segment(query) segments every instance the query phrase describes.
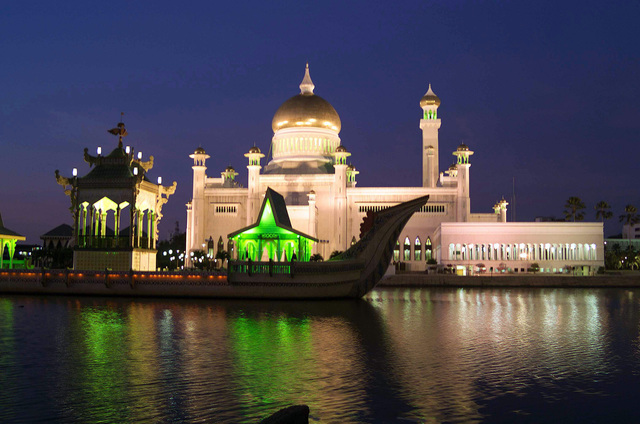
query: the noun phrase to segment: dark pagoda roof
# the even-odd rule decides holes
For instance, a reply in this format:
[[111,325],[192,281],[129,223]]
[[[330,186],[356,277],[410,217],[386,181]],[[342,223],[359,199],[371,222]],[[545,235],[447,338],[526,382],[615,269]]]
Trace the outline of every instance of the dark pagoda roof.
[[73,227],[67,224],[62,224],[44,234],[40,236],[41,239],[48,238],[69,238],[73,236]]

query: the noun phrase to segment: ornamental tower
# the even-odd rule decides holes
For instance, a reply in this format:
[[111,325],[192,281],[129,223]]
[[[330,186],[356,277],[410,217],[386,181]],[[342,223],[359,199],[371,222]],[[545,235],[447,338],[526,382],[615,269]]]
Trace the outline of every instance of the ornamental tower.
[[336,244],[336,250],[346,250],[347,246],[347,199],[346,195],[347,179],[347,157],[351,155],[343,145],[337,147],[333,155],[335,159],[334,164],[335,171],[333,188],[334,202],[334,233],[332,238]]
[[496,215],[499,215],[499,219],[498,222],[507,222],[507,207],[509,203],[503,198],[494,205],[493,208]]
[[260,206],[261,206],[259,189],[260,185],[260,171],[261,167],[260,162],[264,156],[258,147],[254,146],[244,156],[248,158],[250,164],[247,166],[248,172],[248,191],[247,214],[246,225],[250,225],[256,221]]
[[123,145],[123,137],[128,135],[124,122],[119,122],[117,127],[107,131],[118,137],[118,146],[106,156],[102,154],[102,148],[98,147],[96,156],[89,155],[88,149],[84,149],[84,159],[92,170],[82,177],[78,176],[77,169],[73,170],[73,177],[65,178],[55,171],[56,179],[71,200],[71,212],[74,219],[74,270],[102,270],[106,268],[121,271],[156,271],[156,244],[158,237],[158,225],[162,217],[162,207],[176,190],[177,184],[174,180],[173,186],[163,186],[161,176],[156,184],[150,181],[149,171],[153,168],[154,159],[151,155],[148,161],[142,161],[142,151],[135,155],[132,147]]
[[423,117],[420,122],[420,126],[423,134],[422,141],[422,158],[423,164],[422,183],[423,187],[435,187],[438,180],[439,170],[439,155],[438,132],[441,125],[441,121],[437,116],[437,110],[440,104],[440,100],[431,89],[431,85],[429,85],[429,89],[420,101],[420,105],[423,111]]
[[[198,250],[205,241],[204,227],[205,219],[205,202],[204,191],[206,176],[206,159],[210,158],[202,147],[198,147],[189,157],[193,159],[194,163],[192,167],[193,171],[193,188],[191,206],[191,210],[188,206],[187,221],[187,232],[186,236],[187,246],[187,251]],[[189,255],[185,255],[186,259],[186,265],[189,266]]]
[[469,158],[474,152],[469,149],[465,144],[461,144],[452,154],[457,157],[457,197],[456,220],[459,222],[467,222],[470,214],[469,172],[470,165]]

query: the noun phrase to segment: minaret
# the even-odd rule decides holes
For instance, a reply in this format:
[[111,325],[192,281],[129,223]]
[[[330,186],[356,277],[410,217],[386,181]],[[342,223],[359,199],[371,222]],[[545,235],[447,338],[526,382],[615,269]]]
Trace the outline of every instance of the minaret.
[[260,162],[265,155],[261,153],[260,149],[254,145],[244,156],[248,158],[250,164],[247,166],[248,172],[248,182],[247,215],[246,224],[247,226],[253,224],[257,218],[261,204],[259,188],[260,184],[260,171],[261,167]]
[[190,221],[188,224],[187,235],[189,242],[187,246],[188,251],[186,256],[188,259],[190,251],[201,249],[201,244],[205,242],[204,225],[205,204],[204,193],[206,174],[206,159],[210,158],[202,147],[198,147],[189,157],[194,160],[193,171],[193,193],[192,195]]
[[453,153],[457,158],[457,195],[456,222],[467,222],[470,214],[469,172],[470,165],[469,158],[474,152],[469,149],[465,144],[461,144]]
[[422,181],[423,187],[435,187],[438,181],[439,169],[439,152],[438,131],[441,125],[441,121],[437,116],[437,110],[440,104],[440,100],[431,89],[431,85],[429,85],[429,89],[420,101],[420,105],[423,110],[423,117],[420,122],[420,127],[423,133],[422,142],[422,156],[423,166]]
[[350,154],[343,145],[339,145],[333,154],[334,158],[334,162],[335,174],[333,187],[334,201],[334,232],[332,236],[332,240],[336,250],[346,250],[348,246],[347,233],[347,208],[346,199],[347,175],[347,158]]

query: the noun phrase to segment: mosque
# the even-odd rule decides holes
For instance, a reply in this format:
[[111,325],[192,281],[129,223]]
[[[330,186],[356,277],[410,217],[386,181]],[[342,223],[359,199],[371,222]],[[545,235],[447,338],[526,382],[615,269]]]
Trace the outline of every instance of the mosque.
[[[262,162],[266,155],[256,146],[247,151],[248,188],[242,187],[235,179],[238,174],[230,165],[217,177],[207,177],[206,160],[211,157],[200,146],[190,156],[193,160],[193,196],[187,207],[187,250],[192,252],[217,243],[218,249],[227,249],[234,258],[243,258],[246,252],[237,252],[227,236],[256,222],[267,188],[283,195],[292,228],[318,240],[312,250],[327,260],[332,252],[345,250],[359,239],[361,223],[368,212],[375,212],[424,195],[430,195],[429,202],[410,219],[396,245],[393,260],[407,270],[424,271],[431,259],[462,274],[493,271],[526,272],[535,262],[542,272],[572,272],[592,273],[604,264],[603,227],[601,223],[507,222],[507,202],[503,199],[495,203],[492,211],[472,214],[469,187],[472,150],[463,143],[451,151],[440,149],[438,133],[442,123],[437,111],[441,101],[430,87],[420,101],[422,116],[419,123],[422,134],[422,187],[357,187],[357,169],[348,163],[351,155],[342,143],[340,136],[341,122],[339,115],[330,103],[314,93],[315,88],[307,64],[299,93],[285,101],[276,112],[272,121],[273,136],[268,160],[263,169]],[[454,155],[457,162],[442,173],[439,168],[439,155]],[[257,252],[258,259],[264,259],[266,252]],[[274,260],[287,259],[276,256]]]

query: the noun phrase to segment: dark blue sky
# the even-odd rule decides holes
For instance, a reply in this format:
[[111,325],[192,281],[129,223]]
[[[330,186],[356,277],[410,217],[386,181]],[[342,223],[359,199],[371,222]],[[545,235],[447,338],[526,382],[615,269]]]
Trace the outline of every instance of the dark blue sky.
[[[67,176],[75,166],[83,176],[89,169],[82,159],[82,148],[112,150],[118,141],[105,131],[115,125],[124,110],[130,145],[156,158],[152,178],[161,175],[166,183],[177,180],[178,190],[165,208],[160,237],[166,238],[177,219],[185,229],[185,203],[191,198],[191,152],[201,144],[212,157],[208,162],[208,175],[217,176],[230,163],[240,172],[240,181],[247,181],[244,154],[254,143],[266,153],[272,136],[271,120],[278,106],[296,93],[308,60],[317,94],[331,102],[342,118],[341,138],[359,172],[358,186],[419,186],[421,173],[420,99],[430,83],[442,101],[440,133],[441,169],[453,162],[450,153],[462,140],[474,150],[471,172],[472,212],[489,212],[496,199],[511,197],[513,176],[516,181],[518,220],[531,220],[540,215],[561,215],[566,198],[579,195],[586,203],[588,220],[594,220],[593,204],[602,199],[610,203],[617,218],[627,202],[640,207],[638,184],[640,69],[640,2],[627,1],[536,2],[420,1],[227,2],[72,2],[17,2],[3,6],[0,15],[1,88],[0,107],[0,211],[8,227],[27,236],[27,242],[40,243],[39,235],[64,222],[71,223],[68,199],[54,180],[55,168]],[[620,232],[616,218],[608,223],[606,234]]]

